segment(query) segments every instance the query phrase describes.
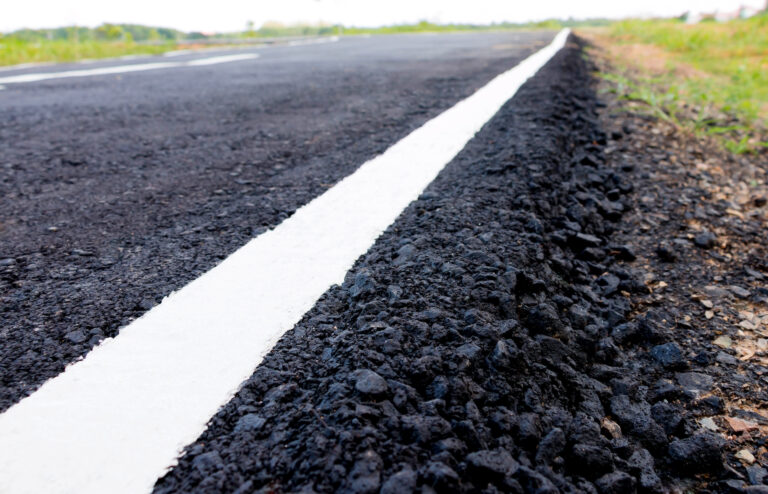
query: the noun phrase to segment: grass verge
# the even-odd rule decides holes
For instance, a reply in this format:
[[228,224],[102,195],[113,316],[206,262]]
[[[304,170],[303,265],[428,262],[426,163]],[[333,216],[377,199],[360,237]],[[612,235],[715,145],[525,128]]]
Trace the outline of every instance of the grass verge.
[[159,45],[144,45],[133,42],[113,41],[101,41],[91,40],[78,42],[67,40],[45,40],[28,42],[16,39],[6,39],[0,38],[0,65],[12,65],[26,63],[55,62],[70,62],[87,59],[109,58],[130,55],[149,55],[162,53],[176,49],[176,43],[170,43]]
[[704,22],[693,26],[670,20],[633,20],[618,22],[606,28],[583,30],[583,34],[608,56],[615,70],[601,75],[611,82],[621,98],[655,116],[696,133],[716,136],[728,150],[738,153],[756,152],[767,147],[766,137],[768,124],[768,15],[764,14],[753,18],[722,23]]

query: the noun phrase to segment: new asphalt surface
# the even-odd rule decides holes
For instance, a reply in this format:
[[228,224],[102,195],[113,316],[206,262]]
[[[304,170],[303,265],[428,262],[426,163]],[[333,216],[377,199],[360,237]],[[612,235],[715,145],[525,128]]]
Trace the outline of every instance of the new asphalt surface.
[[[690,337],[707,337],[674,307],[642,257],[652,252],[666,279],[683,243],[646,245],[635,222],[661,207],[668,211],[693,190],[661,192],[654,172],[673,163],[664,149],[670,144],[647,117],[617,117],[612,96],[601,94],[579,37],[574,37],[498,111],[355,264],[341,284],[330,287],[298,324],[281,338],[236,393],[154,485],[155,493],[498,493],[765,492],[765,469],[732,452],[746,444],[760,445],[755,454],[764,464],[763,414],[735,409],[713,390],[726,365],[736,367],[740,360],[722,352],[713,357]],[[322,45],[257,49],[260,57],[212,66],[181,66],[144,72],[9,85],[1,91],[0,160],[2,179],[0,235],[2,407],[7,408],[109,336],[256,235],[273,226],[408,133],[552,39],[552,34],[504,34],[350,38]],[[764,287],[704,288],[724,300],[731,294],[763,304]],[[720,260],[718,238],[689,236],[692,244]],[[764,265],[752,263],[749,279],[762,280]],[[47,387],[2,417],[8,417],[51,389]],[[201,393],[188,393],[177,401],[190,404]],[[700,178],[686,168],[677,173],[693,181]],[[670,221],[659,232],[683,231]],[[731,372],[731,385],[750,380]],[[723,217],[713,206],[701,216]],[[760,197],[751,200],[756,208],[766,207]]]
[[[212,267],[247,240],[273,226],[362,164],[551,40],[553,32],[347,38],[323,44],[238,50],[234,54],[257,53],[259,58],[207,66],[168,68],[141,72],[7,84],[0,94],[0,233],[0,411],[8,408],[97,344],[158,303],[164,297]],[[1,77],[168,61],[189,61],[233,52],[208,53],[3,70]]]

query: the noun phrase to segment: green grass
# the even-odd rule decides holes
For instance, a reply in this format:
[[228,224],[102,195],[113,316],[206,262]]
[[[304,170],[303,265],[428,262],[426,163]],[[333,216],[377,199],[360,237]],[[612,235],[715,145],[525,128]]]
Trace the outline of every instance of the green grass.
[[12,38],[0,38],[0,65],[12,65],[24,63],[49,62],[68,62],[86,59],[94,59],[116,57],[128,55],[157,54],[176,49],[176,43],[168,43],[160,45],[143,45],[132,42],[118,41],[105,41],[89,40],[77,42],[70,40],[52,40],[24,41]]
[[[765,147],[766,143],[756,142],[755,136],[764,133],[768,123],[768,15],[764,14],[751,19],[730,21],[726,23],[705,22],[694,25],[686,25],[679,21],[663,20],[631,20],[614,23],[608,30],[609,41],[616,43],[638,43],[655,45],[669,54],[666,73],[637,77],[632,81],[616,74],[608,76],[617,86],[625,99],[645,103],[651,113],[680,125],[692,127],[698,132],[719,136],[729,150],[740,153],[752,151]],[[686,119],[679,118],[683,104],[695,108],[692,119],[688,110]],[[689,70],[680,70],[682,63]]]

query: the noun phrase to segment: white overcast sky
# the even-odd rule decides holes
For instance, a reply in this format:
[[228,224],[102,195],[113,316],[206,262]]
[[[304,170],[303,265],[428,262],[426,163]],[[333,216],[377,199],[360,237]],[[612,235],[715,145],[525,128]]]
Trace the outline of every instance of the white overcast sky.
[[132,23],[175,28],[187,31],[235,31],[244,29],[247,21],[251,20],[258,26],[267,21],[277,21],[285,23],[310,23],[323,22],[362,26],[373,26],[416,21],[486,23],[509,21],[515,22],[553,18],[623,17],[628,16],[672,16],[688,11],[736,10],[741,4],[760,7],[766,0],[645,0],[635,1],[613,0],[349,0],[225,0],[211,1],[191,0],[27,0],[23,1],[1,0],[5,4],[0,15],[0,33],[24,27],[39,28],[76,24],[86,26],[94,26],[104,22],[121,23]]

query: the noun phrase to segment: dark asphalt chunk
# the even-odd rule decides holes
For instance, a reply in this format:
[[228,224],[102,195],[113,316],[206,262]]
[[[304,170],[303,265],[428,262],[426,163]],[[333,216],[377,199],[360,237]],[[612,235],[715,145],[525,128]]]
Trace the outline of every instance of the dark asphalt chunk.
[[[617,264],[622,254],[606,252],[600,261],[580,257],[586,246],[608,245],[617,217],[599,213],[605,193],[617,189],[621,174],[604,166],[600,145],[606,140],[597,123],[588,67],[578,48],[570,44],[518,93],[357,263],[342,286],[332,287],[295,328],[286,334],[237,394],[211,421],[209,428],[186,452],[178,466],[157,482],[155,493],[232,492],[246,485],[249,492],[362,492],[375,487],[397,485],[409,492],[631,492],[638,486],[658,492],[657,471],[648,454],[664,456],[670,449],[665,431],[654,421],[646,389],[639,390],[633,368],[610,335],[613,326],[628,323],[629,299],[615,290],[607,292],[598,280],[608,271],[628,290],[639,289],[631,274]],[[233,433],[233,427],[249,412],[267,418],[267,426],[246,438]],[[387,381],[375,396],[353,388],[362,368]],[[194,467],[196,457],[214,452],[227,459],[217,472],[202,474]],[[289,399],[278,404],[265,400],[272,390],[290,383],[297,387]],[[623,425],[612,422],[611,438],[603,434],[614,407]],[[405,244],[414,246],[406,262],[396,262]],[[371,282],[365,293],[357,289],[359,272]],[[384,350],[387,339],[398,341]]]
[[551,39],[551,33],[519,34],[464,36],[357,38],[328,45],[264,50],[258,60],[204,67],[13,85],[0,93],[0,309],[0,411],[8,407],[91,348],[158,303],[164,297],[206,271],[253,236],[273,226],[408,133],[487,82]]

